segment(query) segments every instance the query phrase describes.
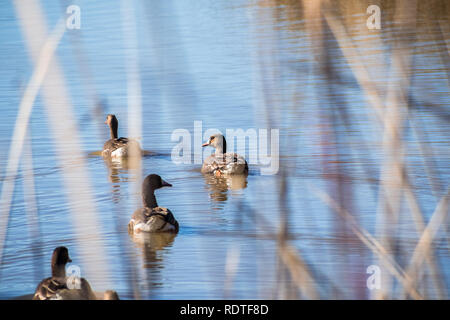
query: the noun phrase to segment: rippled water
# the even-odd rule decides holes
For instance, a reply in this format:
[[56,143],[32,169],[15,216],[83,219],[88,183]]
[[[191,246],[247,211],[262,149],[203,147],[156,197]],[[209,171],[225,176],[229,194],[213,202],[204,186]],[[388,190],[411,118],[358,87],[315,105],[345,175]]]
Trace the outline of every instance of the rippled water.
[[[80,260],[80,246],[89,247],[90,239],[78,239],[73,224],[74,219],[68,199],[46,110],[40,96],[34,105],[30,129],[30,143],[26,144],[16,181],[0,275],[0,298],[10,298],[32,293],[39,281],[50,274],[49,262],[53,248],[61,245],[68,246],[74,263],[95,265],[97,256],[107,256],[109,279],[86,275],[95,290],[116,289],[122,298],[188,299],[292,297],[290,278],[278,268],[276,233],[283,210],[289,212],[290,243],[297,248],[315,276],[322,298],[369,298],[366,268],[377,261],[372,254],[313,191],[320,189],[344,200],[361,225],[372,233],[376,232],[379,192],[380,167],[383,159],[382,134],[364,95],[329,28],[325,28],[325,40],[333,71],[339,75],[333,82],[317,70],[316,46],[306,26],[301,7],[293,1],[197,1],[157,1],[136,3],[137,39],[142,90],[142,147],[152,153],[142,158],[142,169],[106,163],[101,157],[92,154],[101,149],[109,133],[103,122],[107,113],[115,113],[119,120],[119,135],[126,136],[128,131],[126,56],[119,2],[77,1],[83,13],[81,31],[67,31],[57,51],[65,78],[82,142],[81,156],[85,154],[89,180],[95,204],[98,232],[105,250],[88,262]],[[418,200],[427,222],[447,187],[450,175],[449,120],[449,27],[445,1],[436,1],[433,8],[419,7],[414,39],[407,44],[412,47],[411,98],[414,103],[411,124],[404,129],[405,161]],[[251,164],[249,177],[226,181],[202,176],[199,164],[176,165],[171,161],[172,131],[182,128],[194,133],[194,121],[202,121],[202,129],[253,128],[270,128],[261,96],[267,96],[276,108],[271,121],[280,130],[281,166],[286,169],[287,191],[280,206],[280,175],[261,175],[259,166]],[[3,3],[0,18],[0,101],[2,116],[0,131],[0,178],[4,178],[12,134],[23,90],[33,71],[12,3]],[[389,59],[396,30],[392,17],[394,8],[386,4],[380,38],[366,30],[366,1],[353,1],[353,6],[339,2],[340,14],[349,34],[358,44],[372,80],[383,90],[389,87]],[[180,224],[179,235],[155,235],[148,239],[133,239],[127,232],[127,223],[133,211],[140,203],[139,192],[131,186],[150,173],[157,173],[174,186],[156,191],[158,203],[171,209]],[[403,204],[393,237],[397,240],[396,256],[400,265],[406,265],[417,243],[417,236],[407,206]],[[448,290],[450,283],[450,263],[447,234],[440,232],[434,245],[443,286]],[[34,177],[36,202],[39,223],[37,232],[30,225],[25,201],[30,174]],[[65,1],[42,4],[49,26],[53,26],[65,10]],[[432,192],[424,160],[432,162],[438,187],[437,194]],[[416,126],[425,142],[426,155],[418,144]],[[93,114],[92,97],[103,107]],[[25,161],[32,161],[32,171]]]

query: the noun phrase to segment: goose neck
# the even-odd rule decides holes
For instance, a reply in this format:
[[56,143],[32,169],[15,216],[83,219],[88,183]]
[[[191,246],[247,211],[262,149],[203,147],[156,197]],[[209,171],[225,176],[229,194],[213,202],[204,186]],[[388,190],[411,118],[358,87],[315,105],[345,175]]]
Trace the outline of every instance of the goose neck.
[[143,203],[145,207],[152,208],[158,207],[158,206],[154,192],[154,190],[148,190],[150,191],[143,192]]

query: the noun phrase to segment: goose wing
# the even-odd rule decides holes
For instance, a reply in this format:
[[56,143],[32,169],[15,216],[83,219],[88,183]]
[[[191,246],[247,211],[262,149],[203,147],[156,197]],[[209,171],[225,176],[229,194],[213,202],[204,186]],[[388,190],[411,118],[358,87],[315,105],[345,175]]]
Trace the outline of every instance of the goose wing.
[[215,155],[211,155],[204,160],[201,171],[203,173],[213,173],[217,170],[219,170],[224,167],[225,163],[224,161],[215,157]]
[[133,214],[130,221],[128,226],[130,231],[134,231],[159,232],[178,232],[179,227],[178,223],[169,209],[161,207],[151,208],[144,207],[136,210]]
[[117,155],[121,156],[127,156],[128,154],[129,149],[131,148],[137,152],[135,153],[140,153],[141,151],[139,144],[135,139],[133,139],[121,137],[122,138],[115,139],[111,139],[105,142],[103,149],[103,153],[101,153],[105,156],[110,156],[114,155],[115,151],[119,150],[123,152]]
[[226,163],[223,169],[222,169],[225,173],[232,174],[247,174],[248,172],[248,165],[244,157],[235,153],[227,153],[226,156]]
[[40,282],[36,289],[35,293],[33,297],[33,300],[46,300],[50,299],[55,298],[57,293],[61,290],[67,289],[66,283],[64,279],[62,279],[50,277],[45,279]]
[[90,285],[88,281],[84,278],[80,278],[79,288],[77,290],[76,288],[72,289],[63,289],[58,291],[56,297],[56,299],[61,300],[97,300],[97,298]]
[[111,139],[105,142],[104,146],[103,147],[103,153],[109,155],[116,150],[127,146],[129,142],[129,140],[130,139],[121,137],[122,138],[115,139]]
[[248,174],[248,165],[244,157],[241,156],[236,153],[226,153],[223,158],[218,158],[214,155],[209,156],[204,162],[202,168],[202,173],[212,173],[214,174],[219,173],[219,175],[224,174]]

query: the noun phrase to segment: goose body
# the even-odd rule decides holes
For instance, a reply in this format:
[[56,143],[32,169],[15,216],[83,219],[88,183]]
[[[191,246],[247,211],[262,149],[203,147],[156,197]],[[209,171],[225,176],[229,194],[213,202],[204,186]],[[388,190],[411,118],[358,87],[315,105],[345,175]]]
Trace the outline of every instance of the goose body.
[[105,157],[118,158],[126,158],[130,156],[132,151],[129,150],[133,149],[136,151],[133,155],[140,155],[141,150],[139,144],[136,140],[121,137],[116,139],[111,139],[106,142],[103,147],[102,155]]
[[227,153],[222,156],[217,156],[213,154],[205,159],[201,169],[202,173],[210,174],[214,174],[216,176],[228,175],[243,174],[248,174],[248,166],[246,160],[241,156],[235,153]]
[[79,278],[79,282],[76,288],[72,289],[68,282],[69,278],[66,277],[65,266],[67,263],[72,261],[69,257],[68,251],[66,247],[57,247],[53,252],[51,264],[52,272],[52,276],[41,281],[36,288],[33,300],[95,300],[96,297],[89,284],[85,278]]
[[202,166],[201,172],[205,174],[212,174],[218,177],[226,175],[248,174],[248,165],[244,157],[235,153],[226,153],[226,141],[222,134],[216,134],[212,135],[208,141],[202,145],[203,147],[210,146],[216,148],[215,153],[206,158]]
[[66,279],[61,279],[47,278],[42,281],[38,286],[38,288],[32,300],[96,300],[97,298],[86,279],[80,277],[80,289],[69,289],[66,283]]
[[54,298],[56,298],[58,293],[64,290],[68,289],[66,283],[66,278],[49,277],[41,281],[38,285],[33,296],[33,300],[48,300]]
[[110,139],[104,143],[102,154],[103,157],[119,158],[125,158],[131,156],[140,156],[142,153],[139,143],[135,140],[130,138],[118,137],[118,121],[115,115],[109,114],[106,119],[105,123],[110,127],[110,133],[111,139]]
[[154,191],[165,186],[171,187],[172,185],[161,179],[160,175],[152,174],[143,179],[142,190],[143,207],[136,210],[133,214],[128,225],[129,231],[134,233],[147,232],[170,232],[177,233],[179,229],[178,223],[169,209],[163,207],[159,207],[156,201]]

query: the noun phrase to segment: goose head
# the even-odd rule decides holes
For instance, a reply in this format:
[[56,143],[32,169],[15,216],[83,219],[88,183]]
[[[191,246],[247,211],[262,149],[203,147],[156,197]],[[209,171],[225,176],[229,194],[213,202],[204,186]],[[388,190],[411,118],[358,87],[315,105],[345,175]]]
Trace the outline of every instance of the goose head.
[[202,147],[210,146],[216,149],[216,156],[220,156],[226,153],[226,142],[225,138],[222,134],[218,133],[217,134],[211,135],[208,141],[203,144]]
[[117,139],[118,137],[118,121],[115,115],[113,114],[108,114],[106,118],[105,123],[106,124],[110,127],[110,132],[112,140],[113,139]]
[[142,194],[144,206],[151,208],[157,207],[156,199],[154,195],[154,191],[163,187],[171,187],[173,186],[169,183],[163,180],[159,175],[155,174],[149,174],[144,180],[142,186]]
[[62,246],[54,249],[52,256],[51,264],[52,272],[52,276],[56,277],[61,276],[59,277],[64,277],[65,275],[65,265],[70,262],[72,262],[72,261],[69,256],[68,250],[66,247]]
[[160,188],[167,186],[167,187],[171,187],[173,186],[169,183],[163,180],[159,175],[155,174],[150,174],[144,179],[143,186],[143,192],[149,190],[153,191]]

